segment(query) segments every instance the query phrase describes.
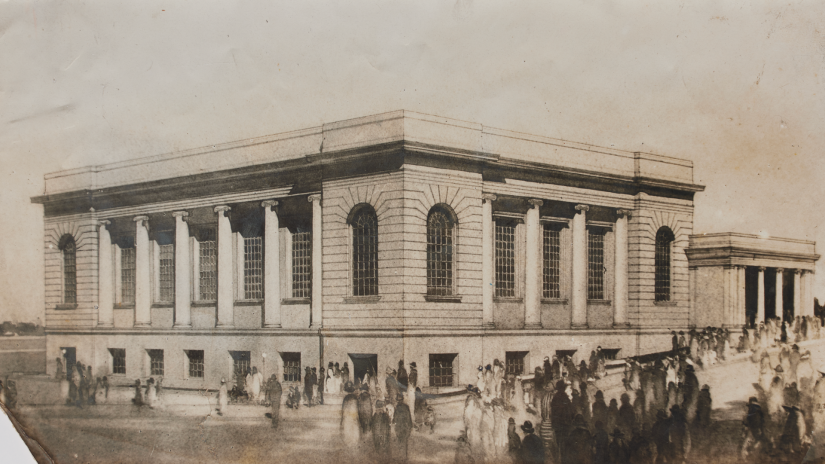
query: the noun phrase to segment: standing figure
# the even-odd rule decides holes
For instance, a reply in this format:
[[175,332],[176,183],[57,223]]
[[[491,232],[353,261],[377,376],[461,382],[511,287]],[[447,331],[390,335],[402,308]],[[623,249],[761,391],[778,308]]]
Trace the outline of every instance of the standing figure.
[[318,384],[317,388],[318,394],[318,403],[323,406],[324,403],[324,394],[327,387],[326,384],[327,379],[325,370],[322,365],[319,370],[318,377]]
[[268,383],[268,394],[271,410],[271,420],[272,428],[277,429],[279,426],[279,421],[282,391],[282,387],[277,378],[276,374],[272,374]]
[[532,423],[529,421],[525,421],[521,428],[524,433],[524,437],[521,444],[521,463],[526,464],[545,464],[545,451],[544,444],[541,438],[536,435]]
[[260,401],[263,379],[262,374],[259,373],[256,366],[255,368],[253,365],[251,374],[249,377],[248,384],[250,400],[256,401]]
[[[416,392],[418,381],[418,376],[416,364],[414,361],[409,364],[410,368],[408,378],[407,398],[406,401],[410,409],[412,419],[415,424],[416,421],[416,414],[418,413],[416,410]],[[423,414],[423,410],[419,412]]]
[[306,367],[304,382],[304,394],[307,400],[307,406],[310,407],[313,405],[313,388],[315,385],[316,381],[313,377],[310,367]]
[[141,389],[141,383],[140,379],[136,379],[134,386],[135,390],[135,394],[132,400],[133,405],[140,407],[144,405],[143,395]]
[[398,361],[398,368],[396,376],[396,379],[399,385],[399,391],[405,392],[407,388],[408,384],[408,375],[404,365],[403,359]]
[[146,385],[145,390],[145,403],[150,409],[154,407],[157,399],[154,381],[154,378],[149,378]]
[[403,395],[399,394],[393,419],[393,423],[395,427],[395,431],[401,453],[401,460],[406,461],[408,456],[407,455],[408,440],[413,428],[413,423],[409,407],[404,401]]
[[390,458],[390,437],[391,427],[389,415],[387,413],[382,400],[377,400],[375,406],[375,410],[371,420],[370,427],[372,434],[373,443],[379,464],[389,462]]
[[[218,404],[217,413],[222,416],[227,411],[228,403],[228,392],[226,382],[224,378],[221,378],[221,385],[218,392]],[[139,380],[138,383],[139,386]],[[139,395],[139,389],[138,392]]]
[[621,430],[617,428],[611,435],[613,439],[609,447],[609,452],[610,462],[613,464],[629,464],[630,460],[630,451],[629,446],[624,437],[625,436]]
[[341,431],[343,440],[346,445],[353,447],[357,445],[360,439],[360,428],[358,402],[358,395],[354,393],[355,390],[352,382],[347,381],[343,389],[347,393],[343,400],[342,406],[341,423]]
[[592,462],[593,437],[590,432],[583,416],[579,414],[574,417],[571,430],[565,439],[565,443],[563,447],[564,453],[562,456],[562,463],[577,464],[588,464]]
[[362,385],[358,398],[358,416],[362,434],[367,434],[370,430],[370,424],[373,414],[373,407],[368,385]]
[[348,362],[344,362],[343,366],[341,369],[341,381],[344,383],[348,382],[346,381],[351,381],[350,376],[350,370],[348,364]]
[[396,378],[395,377],[395,372],[392,368],[388,367],[386,371],[387,375],[385,381],[386,393],[385,397],[387,406],[394,406],[398,394],[400,389]]

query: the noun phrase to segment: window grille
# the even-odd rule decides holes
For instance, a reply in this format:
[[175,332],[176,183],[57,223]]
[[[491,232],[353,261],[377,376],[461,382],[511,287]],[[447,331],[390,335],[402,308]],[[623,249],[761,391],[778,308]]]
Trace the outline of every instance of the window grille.
[[230,353],[233,358],[233,369],[236,377],[239,373],[245,377],[250,370],[251,366],[251,356],[249,351],[231,351]]
[[188,374],[190,378],[204,378],[204,350],[189,350],[186,352],[189,362]]
[[543,298],[552,299],[556,299],[561,298],[560,287],[560,229],[545,224],[543,231]]
[[164,375],[164,354],[163,350],[157,349],[151,349],[147,350],[150,360],[150,375],[155,376],[155,375],[160,376]]
[[216,234],[214,229],[201,230],[201,239],[199,243],[199,300],[206,301],[215,301],[217,297],[217,280],[216,282],[217,271]]
[[284,369],[283,380],[286,382],[301,382],[301,354],[296,352],[285,352],[281,353]]
[[447,387],[454,386],[454,362],[457,354],[429,354],[429,383],[431,387]]
[[262,272],[262,237],[257,236],[255,237],[244,237],[244,299],[249,300],[263,299]]
[[126,353],[125,349],[111,348],[109,350],[112,357],[112,374],[126,374],[126,363],[125,361]]
[[292,297],[297,298],[311,298],[311,232],[307,231],[299,231],[292,235]]
[[671,245],[675,237],[669,228],[665,227],[659,229],[656,236],[655,265],[655,301],[670,301],[671,269]]
[[122,303],[131,304],[135,302],[135,247],[121,248],[121,282],[122,286],[121,291],[121,299]]
[[174,289],[175,274],[174,265],[175,267],[174,257],[175,253],[173,244],[160,245],[159,258],[159,267],[160,301],[169,302],[174,301],[175,287]]
[[429,214],[427,230],[427,295],[451,296],[453,285],[453,258],[454,224],[451,218],[446,212],[436,209]]
[[525,359],[527,352],[505,352],[505,374],[512,374],[517,376],[525,374]]
[[588,299],[596,300],[600,300],[604,299],[604,275],[605,271],[604,264],[604,235],[599,233],[589,232],[588,237]]
[[69,304],[77,304],[76,257],[76,245],[74,239],[70,236],[68,236],[62,248],[63,254],[64,293],[64,297],[63,302]]
[[495,227],[495,297],[516,297],[516,284],[515,247],[516,223],[512,221],[497,220]]
[[352,259],[353,285],[353,296],[365,296],[378,295],[378,237],[377,218],[374,211],[370,208],[362,208],[355,216],[352,221],[353,255]]

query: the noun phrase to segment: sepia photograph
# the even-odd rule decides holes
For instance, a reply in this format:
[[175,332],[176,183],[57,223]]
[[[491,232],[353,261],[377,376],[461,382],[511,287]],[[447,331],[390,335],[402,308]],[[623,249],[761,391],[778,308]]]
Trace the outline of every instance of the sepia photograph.
[[825,264],[817,244],[825,241],[825,2],[720,1],[668,2],[581,0],[550,2],[317,0],[305,2],[0,0],[0,461],[18,463],[379,463],[532,464],[825,463]]

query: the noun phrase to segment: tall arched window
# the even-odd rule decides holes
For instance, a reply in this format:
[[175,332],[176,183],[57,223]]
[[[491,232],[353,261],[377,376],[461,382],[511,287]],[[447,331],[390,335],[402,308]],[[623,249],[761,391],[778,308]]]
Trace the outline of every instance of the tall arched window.
[[453,276],[454,266],[453,262],[455,221],[452,212],[445,205],[436,205],[430,211],[427,223],[427,294],[437,296],[449,296],[453,294]]
[[366,203],[355,207],[350,222],[352,233],[352,270],[353,296],[369,296],[378,295],[378,235],[377,218],[374,208]]
[[76,263],[76,244],[74,238],[70,235],[66,235],[60,240],[59,247],[63,255],[63,276],[64,280],[63,291],[63,303],[68,304],[77,304],[77,298]]
[[655,265],[655,301],[670,301],[671,297],[671,246],[675,238],[673,233],[669,227],[661,227],[656,234]]

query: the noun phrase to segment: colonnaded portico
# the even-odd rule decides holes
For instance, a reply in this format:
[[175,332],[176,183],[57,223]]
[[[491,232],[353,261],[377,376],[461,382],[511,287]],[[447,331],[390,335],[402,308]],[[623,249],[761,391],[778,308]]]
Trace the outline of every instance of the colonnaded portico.
[[815,251],[815,242],[793,239],[733,233],[715,233],[690,236],[690,244],[686,252],[689,261],[691,298],[690,323],[691,327],[720,326],[732,328],[752,327],[770,318],[778,318],[784,321],[791,320],[798,316],[814,316],[813,283],[816,262],[820,256]]

